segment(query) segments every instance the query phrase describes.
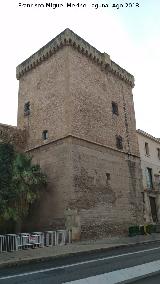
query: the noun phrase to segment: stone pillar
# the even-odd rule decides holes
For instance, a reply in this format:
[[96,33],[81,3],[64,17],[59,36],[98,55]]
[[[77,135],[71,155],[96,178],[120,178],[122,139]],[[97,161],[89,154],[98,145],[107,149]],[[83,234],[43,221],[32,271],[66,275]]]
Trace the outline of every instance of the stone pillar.
[[78,212],[75,208],[75,210],[70,209],[66,209],[65,212],[65,223],[66,229],[70,230],[71,232],[71,239],[72,241],[76,241],[80,240],[81,232],[80,219],[80,215],[79,217]]

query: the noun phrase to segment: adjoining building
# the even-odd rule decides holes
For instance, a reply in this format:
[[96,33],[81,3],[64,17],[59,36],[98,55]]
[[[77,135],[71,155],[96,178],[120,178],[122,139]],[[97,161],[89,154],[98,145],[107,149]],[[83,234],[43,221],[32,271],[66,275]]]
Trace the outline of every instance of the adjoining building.
[[160,139],[156,138],[145,132],[141,130],[137,130],[139,146],[141,162],[141,165],[143,177],[143,185],[144,191],[143,189],[144,214],[144,218],[146,223],[155,223],[160,222]]
[[38,230],[53,229],[53,227],[66,225],[71,227],[75,238],[88,237],[114,235],[127,232],[129,225],[143,224],[142,187],[142,177],[135,121],[135,117],[132,90],[134,86],[134,77],[110,59],[109,55],[99,51],[70,30],[66,29],[64,31],[17,67],[17,78],[19,82],[18,115],[18,128],[25,129],[27,136],[25,151],[33,156],[34,160],[38,162],[48,176],[48,187],[43,197],[24,225],[25,230]]

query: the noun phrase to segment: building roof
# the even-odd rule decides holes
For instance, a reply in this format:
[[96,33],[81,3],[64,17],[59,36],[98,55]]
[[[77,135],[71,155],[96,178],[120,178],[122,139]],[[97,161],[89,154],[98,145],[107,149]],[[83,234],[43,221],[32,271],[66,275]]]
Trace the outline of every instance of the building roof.
[[102,53],[92,46],[87,42],[71,30],[67,28],[44,46],[19,65],[17,66],[16,71],[16,75],[17,79],[21,79],[19,78],[25,74],[25,73],[34,68],[42,62],[51,56],[64,46],[71,46],[77,50],[79,52],[83,54],[98,64],[104,67],[104,71],[106,69],[115,74],[120,78],[129,84],[133,87],[134,85],[134,77],[124,69],[122,68],[113,61],[111,60],[109,55],[106,53]]
[[139,134],[143,135],[143,136],[148,138],[156,142],[160,143],[160,139],[159,138],[155,138],[155,137],[149,134],[142,130],[138,129],[137,132]]

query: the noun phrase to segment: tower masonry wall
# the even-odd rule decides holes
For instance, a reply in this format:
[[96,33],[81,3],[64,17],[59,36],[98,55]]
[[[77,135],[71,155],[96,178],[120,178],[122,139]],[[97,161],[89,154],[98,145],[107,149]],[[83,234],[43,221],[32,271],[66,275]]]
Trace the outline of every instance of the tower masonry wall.
[[[124,81],[104,67],[97,64],[72,48],[69,48],[69,91],[72,103],[71,114],[71,126],[72,128],[71,133],[82,138],[97,142],[103,145],[116,148],[116,135],[122,136],[124,146],[123,151],[139,156],[138,142],[137,140],[135,118],[133,98],[132,91],[132,87]],[[118,104],[118,115],[112,114],[112,101]]]
[[[31,149],[38,145],[42,145],[46,142],[42,138],[42,134],[43,130],[48,130],[49,135],[48,140],[49,141],[55,140],[65,136],[70,132],[70,109],[68,87],[68,75],[67,70],[68,66],[67,51],[67,47],[61,49],[51,57],[47,60],[22,76],[19,80],[19,89],[18,112],[18,127],[27,129],[29,134],[28,139],[27,145],[27,149]],[[25,116],[24,113],[24,106],[26,102],[30,102],[30,114]]]
[[126,233],[129,226],[135,224],[139,224],[143,223],[142,208],[142,198],[140,190],[142,184],[140,166],[140,162],[137,157],[133,158],[116,151],[94,143],[70,136],[28,152],[34,157],[34,161],[39,163],[44,172],[46,172],[48,177],[48,186],[43,193],[40,202],[34,208],[24,228],[30,230],[37,229],[46,230],[65,226],[65,210],[76,210],[80,220],[81,234],[81,238],[91,238],[100,236],[102,237],[106,236]]
[[91,238],[101,236],[115,235],[125,233],[128,231],[128,227],[134,224],[139,224],[143,223],[143,219],[142,196],[141,192],[142,186],[142,181],[140,163],[139,158],[126,155],[103,146],[88,142],[84,140],[73,138],[72,152],[73,164],[73,184],[76,197],[75,204],[80,216],[82,237],[86,238],[87,237]]
[[70,138],[60,139],[52,143],[49,143],[35,149],[27,152],[29,155],[33,156],[33,162],[39,164],[43,172],[47,174],[47,186],[42,192],[40,200],[33,207],[30,213],[30,215],[27,219],[24,224],[24,230],[32,231],[35,230],[51,230],[55,228],[64,228],[65,224],[64,215],[65,209],[68,208],[68,204],[72,198],[75,199],[74,195],[73,186],[73,175],[71,153]]
[[[116,135],[122,136],[123,140],[123,150],[139,157],[139,152],[136,132],[134,106],[133,102],[132,89],[131,85],[127,83],[111,72],[107,70],[103,70],[103,67],[97,64],[76,50],[69,46],[65,46],[37,67],[26,73],[19,79],[19,94],[18,117],[18,128],[27,128],[29,135],[28,134],[27,150],[45,143],[42,138],[42,134],[43,130],[48,130],[49,136],[48,141],[55,140],[66,136],[70,134],[102,144],[116,149]],[[30,115],[24,116],[24,104],[29,101],[30,103]],[[112,113],[112,102],[118,103],[118,116]]]

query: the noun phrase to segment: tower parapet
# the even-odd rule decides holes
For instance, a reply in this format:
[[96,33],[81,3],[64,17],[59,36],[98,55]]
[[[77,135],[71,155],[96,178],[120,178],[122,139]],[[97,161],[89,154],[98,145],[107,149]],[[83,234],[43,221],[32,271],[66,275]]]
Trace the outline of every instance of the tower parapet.
[[75,33],[69,29],[67,28],[35,53],[19,65],[18,65],[16,70],[16,74],[17,80],[27,72],[34,68],[50,57],[60,49],[65,46],[71,46],[89,58],[97,64],[104,67],[104,71],[107,70],[115,74],[120,78],[129,84],[133,87],[134,87],[134,77],[128,72],[113,61],[111,60],[109,55],[106,53],[102,53],[92,46],[90,44],[80,37]]

